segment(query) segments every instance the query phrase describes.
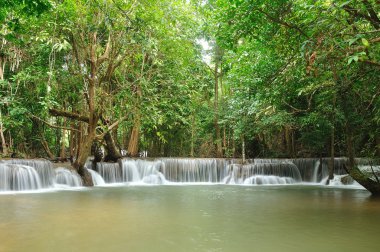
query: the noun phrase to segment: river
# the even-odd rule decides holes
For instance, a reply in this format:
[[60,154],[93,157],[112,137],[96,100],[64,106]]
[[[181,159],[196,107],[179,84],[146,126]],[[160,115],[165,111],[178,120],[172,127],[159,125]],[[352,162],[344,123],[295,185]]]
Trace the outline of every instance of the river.
[[356,251],[379,251],[380,201],[372,197],[366,190],[355,188],[329,187],[314,185],[287,185],[265,186],[230,185],[155,185],[153,186],[109,186],[84,189],[61,190],[42,193],[20,193],[0,195],[0,251],[166,251],[302,251]]

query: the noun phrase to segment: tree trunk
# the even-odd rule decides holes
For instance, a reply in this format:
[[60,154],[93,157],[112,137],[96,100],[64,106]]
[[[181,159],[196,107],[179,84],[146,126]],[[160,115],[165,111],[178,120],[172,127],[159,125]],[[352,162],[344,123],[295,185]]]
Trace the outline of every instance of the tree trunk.
[[5,61],[1,55],[0,56],[0,80],[4,80],[4,75]]
[[[0,135],[2,143],[2,151],[4,156],[7,156],[8,154],[8,150],[6,142],[4,135],[2,119],[2,114],[0,110]],[[1,69],[1,65],[0,67]]]
[[236,156],[236,148],[234,135],[234,131],[232,130],[231,134],[232,140],[232,157],[235,158]]
[[[223,156],[220,128],[218,123],[219,119],[218,110],[219,103],[218,105],[219,94],[218,96],[219,88],[218,81],[219,79],[218,74],[219,76],[218,67],[219,62],[217,59],[215,63],[214,74],[214,79],[215,83],[214,92],[214,114],[215,112],[214,119],[214,124],[216,136],[216,157],[220,158],[221,157]],[[219,57],[218,53],[215,54],[217,54],[216,57]],[[217,51],[219,50],[217,49],[216,49]]]
[[226,132],[226,128],[224,125],[223,130],[223,139],[222,144],[223,142],[222,149],[223,150],[225,150],[222,152],[226,153],[227,147],[227,141],[226,136],[227,138]]
[[83,181],[83,186],[93,186],[93,183],[91,175],[85,167],[85,164],[88,158],[91,154],[91,147],[95,139],[96,133],[96,129],[100,115],[97,114],[95,105],[96,89],[99,79],[97,75],[97,60],[96,53],[97,35],[95,31],[92,40],[92,44],[88,47],[90,47],[90,65],[91,67],[90,76],[88,79],[88,94],[87,98],[88,108],[88,130],[87,135],[83,136],[83,140],[80,144],[81,147],[76,160],[73,165],[76,170],[81,177]]
[[292,146],[292,150],[291,148],[292,152],[292,157],[295,158],[296,156],[296,152],[297,154],[296,150],[295,137],[295,133],[293,130],[291,136]]
[[43,136],[41,136],[41,140],[40,140],[42,145],[50,160],[54,160],[56,158],[54,154],[51,151],[49,147],[47,142]]
[[[76,137],[74,136],[78,135],[72,131],[70,131],[69,144],[69,151],[70,159],[72,159],[74,157],[75,153],[76,143],[75,145]],[[75,125],[72,121],[71,124],[71,128],[75,128]]]
[[[352,100],[347,97],[355,97],[348,92],[351,91],[350,86],[346,86],[344,90],[339,90],[339,93],[341,96],[343,112],[346,119],[345,125],[346,145],[348,160],[347,164],[345,166],[346,171],[351,177],[365,188],[375,196],[380,196],[380,183],[378,178],[373,171],[373,174],[365,173],[359,169],[355,161],[354,144],[354,129],[358,127],[358,125],[352,125],[353,121],[350,117],[352,109],[354,111],[353,104],[348,103]],[[376,180],[371,179],[371,176],[374,176]],[[347,79],[345,82],[351,84]]]
[[139,144],[139,140],[140,122],[140,116],[141,115],[137,114],[131,134],[128,146],[128,154],[133,157],[137,157],[138,156]]
[[194,157],[194,144],[195,128],[195,120],[194,115],[193,113],[191,119],[192,119],[191,123],[192,121],[191,128],[191,144],[190,157]]
[[104,137],[104,138],[106,145],[107,154],[105,158],[106,163],[107,162],[110,161],[115,162],[122,157],[118,147],[117,147],[111,132],[107,132]]
[[82,146],[81,145],[83,138],[83,126],[81,122],[78,123],[79,132],[76,133],[76,155],[75,153],[76,159],[78,158],[81,151]]
[[348,159],[349,157],[348,163],[346,166],[346,170],[349,175],[356,181],[364,187],[369,191],[375,196],[380,196],[380,185],[379,181],[372,180],[369,176],[368,174],[364,174],[358,167],[355,162],[354,155],[353,136],[352,131],[351,131],[347,129],[346,132],[347,143],[347,147]]
[[[64,160],[66,157],[66,149],[65,149],[66,131],[64,128],[62,131],[61,139],[60,154],[60,156],[59,154],[61,160]],[[66,118],[64,118],[63,121],[63,126],[67,125],[66,124]]]
[[336,96],[334,93],[333,104],[332,125],[331,133],[330,150],[330,158],[328,163],[329,175],[327,182],[328,185],[329,183],[329,181],[333,179],[334,179],[335,161],[335,114],[336,100]]
[[242,138],[242,164],[245,164],[246,160],[245,153],[245,140],[243,135]]
[[[2,151],[4,156],[7,156],[8,154],[8,150],[6,142],[4,135],[3,125],[2,120],[2,114],[0,110],[0,135],[2,143]],[[0,56],[0,80],[1,82],[4,78],[4,76],[3,67],[5,64],[5,62],[3,66],[3,59],[3,58],[4,57]]]
[[93,186],[93,183],[91,175],[84,166],[88,158],[91,154],[91,148],[96,136],[96,129],[99,119],[102,116],[97,113],[96,104],[96,89],[99,85],[99,76],[97,76],[98,64],[98,60],[96,52],[97,42],[97,34],[95,31],[92,35],[92,40],[89,46],[90,56],[90,75],[88,79],[88,92],[87,96],[88,110],[88,134],[84,136],[82,134],[83,140],[80,144],[81,147],[77,158],[73,165],[76,170],[81,177],[85,186]]
[[[333,106],[332,111],[332,125],[331,132],[330,151],[330,159],[328,165],[329,171],[329,175],[327,183],[334,178],[334,172],[335,166],[334,168],[335,162],[334,163],[335,157],[335,123],[336,117],[335,113],[336,107],[336,99],[337,101],[336,92],[334,88],[334,91],[332,103]],[[330,62],[330,65],[333,72],[333,76],[335,85],[339,85],[339,77],[336,70],[335,66],[333,62]]]
[[291,128],[289,126],[285,126],[285,135],[286,149],[288,156],[289,157],[293,157],[292,148],[292,140],[291,133],[292,135]]
[[335,161],[334,163],[335,157],[335,131],[333,127],[331,134],[330,151],[330,158],[328,164],[329,171],[329,175],[328,180],[332,180],[334,177]]
[[94,128],[89,130],[89,134],[84,137],[84,139],[81,144],[81,150],[78,156],[73,165],[73,167],[77,170],[78,174],[82,177],[84,187],[85,186],[93,186],[93,183],[91,175],[87,170],[85,167],[85,164],[87,160],[91,153],[91,147],[93,142],[95,138],[95,127],[92,127]]

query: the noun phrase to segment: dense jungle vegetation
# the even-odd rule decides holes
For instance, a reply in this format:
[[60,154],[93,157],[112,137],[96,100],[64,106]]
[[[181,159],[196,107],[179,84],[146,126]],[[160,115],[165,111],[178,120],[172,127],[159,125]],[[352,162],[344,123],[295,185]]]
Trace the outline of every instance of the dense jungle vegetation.
[[116,160],[121,157],[120,149],[125,149],[130,157],[145,151],[151,156],[240,157],[244,154],[248,157],[319,157],[323,156],[380,157],[380,2],[376,0],[272,0],[90,0],[0,0],[0,136],[2,157],[45,157],[52,159],[73,157],[75,167],[83,177],[82,166],[95,146],[105,146],[107,160]]

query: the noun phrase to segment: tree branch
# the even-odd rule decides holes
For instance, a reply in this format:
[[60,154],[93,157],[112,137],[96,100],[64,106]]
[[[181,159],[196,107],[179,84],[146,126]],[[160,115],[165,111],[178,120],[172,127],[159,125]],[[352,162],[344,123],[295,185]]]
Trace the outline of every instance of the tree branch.
[[[349,49],[349,53],[351,54],[355,52],[361,51],[366,49],[366,47],[364,46],[359,46]],[[380,37],[379,37],[369,40],[370,45],[372,42],[372,44],[375,43],[379,43],[380,41]]]
[[[102,134],[96,136],[97,140],[100,140],[101,141],[107,133],[111,131],[116,127],[123,121],[128,118],[129,115],[127,114],[128,115],[124,116],[109,126],[108,127]],[[102,120],[104,124],[104,119],[102,119]]]
[[269,76],[265,79],[264,83],[268,83],[268,85],[271,85],[277,78],[279,76],[284,73],[284,72],[288,67],[290,65],[295,62],[293,60],[296,56],[297,55],[292,55],[285,63],[285,64],[278,68],[273,74]]
[[370,65],[380,68],[380,63],[378,62],[367,60],[359,60],[359,61],[367,64]]
[[50,115],[55,116],[65,117],[68,118],[79,121],[87,123],[89,123],[89,118],[86,116],[85,116],[75,113],[67,111],[59,110],[55,109],[51,108],[53,109],[49,109],[49,111]]
[[367,1],[369,0],[362,0],[362,1],[366,8],[369,14],[370,19],[371,19],[373,24],[375,24],[379,29],[380,24],[380,20],[377,15],[373,8],[373,6]]
[[371,16],[372,15],[367,15],[361,12],[357,9],[354,8],[349,5],[345,5],[344,7],[343,5],[343,9],[352,16],[358,18],[364,19],[368,21],[375,29],[379,29],[380,27],[380,23],[377,22],[375,18],[374,20]]
[[36,119],[42,122],[52,128],[62,129],[67,130],[80,132],[79,130],[74,128],[61,126],[53,125],[46,121],[32,114],[30,114],[31,117]]
[[277,23],[286,27],[291,28],[289,29],[294,29],[299,32],[299,33],[307,38],[310,38],[302,29],[297,26],[293,24],[291,24],[276,17],[271,16],[270,14],[259,8],[253,8],[253,10],[257,10],[259,12],[263,14],[271,21],[275,23]]
[[108,40],[107,42],[105,51],[102,56],[99,57],[97,61],[97,65],[99,66],[105,61],[109,59],[110,43],[111,37],[109,34]]
[[366,110],[369,110],[372,106],[372,105],[375,100],[379,95],[380,93],[380,89],[373,95],[371,100],[366,108]]
[[283,99],[284,104],[291,108],[292,109],[293,109],[292,115],[293,114],[299,113],[306,112],[310,111],[311,107],[311,105],[312,99],[317,90],[316,90],[309,96],[308,101],[308,108],[306,109],[300,109],[296,108],[288,103],[284,100]]

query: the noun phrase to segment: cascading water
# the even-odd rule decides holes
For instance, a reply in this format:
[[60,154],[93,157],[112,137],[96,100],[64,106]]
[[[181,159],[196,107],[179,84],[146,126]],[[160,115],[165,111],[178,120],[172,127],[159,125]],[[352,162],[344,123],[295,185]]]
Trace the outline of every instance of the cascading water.
[[257,159],[245,165],[236,164],[232,164],[228,166],[228,175],[223,179],[223,183],[230,184],[293,184],[302,181],[301,175],[296,165],[289,160],[281,159]]
[[228,164],[228,160],[220,159],[194,159],[178,158],[180,159],[170,158],[172,159],[166,158],[168,159],[161,159],[162,165],[162,172],[167,180],[174,182],[180,182],[184,183],[195,182],[205,182],[214,183],[221,182],[228,173],[226,173],[226,169]]
[[287,177],[282,177],[270,175],[271,176],[256,175],[254,176],[252,176],[244,180],[244,184],[264,185],[276,185],[291,184],[295,184],[296,182],[293,178]]
[[[115,163],[94,163],[90,160],[86,164],[93,179],[94,185],[101,185],[113,183],[152,184],[207,183],[256,185],[277,184],[291,184],[307,182],[318,183],[325,183],[328,175],[328,168],[329,158],[303,159],[247,159],[245,164],[241,164],[241,160],[227,159],[201,158],[197,159],[185,158],[132,159],[127,158]],[[82,186],[80,176],[74,171],[64,168],[58,168],[54,169],[52,163],[46,160],[31,160],[14,159],[0,161],[0,191],[31,190],[60,187],[64,184],[71,187]],[[344,167],[346,163],[346,158],[335,158],[334,165],[335,180],[331,181],[331,185],[348,184],[353,182],[345,175]],[[375,171],[374,180],[380,173],[378,166],[363,166],[373,161],[359,159],[358,162],[362,170]]]
[[[301,182],[302,180],[300,173],[296,166],[290,160],[257,160],[251,160],[248,164],[244,165],[233,163],[235,160],[221,159],[206,159],[170,158],[164,158],[152,160],[138,159],[128,159],[122,159],[119,163],[97,163],[96,168],[107,183],[116,183],[121,182],[154,184],[173,183],[212,183],[235,184],[251,183],[264,184],[287,184]],[[89,169],[94,166],[88,165]]]
[[227,176],[223,178],[222,183],[225,184],[238,184],[242,181],[239,179],[240,175],[241,165],[237,164],[231,164],[227,166]]
[[142,182],[150,184],[162,184],[166,181],[165,177],[161,172],[164,168],[162,162],[158,160],[153,161],[145,160],[124,159],[121,161],[122,173],[122,182]]
[[126,182],[135,182],[140,181],[141,177],[140,176],[139,170],[137,164],[138,163],[134,160],[132,160],[126,159],[121,162],[122,166],[122,176],[123,174],[122,180]]
[[364,173],[368,175],[371,180],[379,182],[380,180],[380,166],[378,165],[374,165],[370,164],[372,165],[359,165],[360,170]]
[[292,159],[291,162],[295,164],[299,170],[300,173],[302,178],[302,181],[309,182],[317,183],[318,182],[324,177],[324,172],[328,177],[328,170],[324,171],[322,171],[320,166],[321,162],[321,160],[316,158],[300,158],[298,159]]
[[39,176],[35,169],[32,167],[24,165],[18,165],[12,164],[0,163],[0,191],[9,191],[9,190],[13,191],[36,190],[42,188],[42,184]]
[[82,181],[80,176],[74,171],[68,169],[66,168],[60,167],[55,169],[56,177],[56,183],[59,184],[63,184],[72,187],[77,187],[82,186]]
[[120,167],[119,163],[110,163],[100,162],[96,164],[96,170],[104,180],[107,183],[117,183],[122,182],[121,170]]
[[[58,187],[61,188],[63,184],[70,187],[75,187],[82,186],[82,181],[79,175],[74,171],[64,168],[58,168],[54,169],[52,164],[50,161],[41,159],[8,159],[0,161],[0,191],[24,191],[45,189]],[[102,177],[94,171],[90,171],[95,185],[101,185],[105,183]]]
[[54,182],[54,175],[55,175],[52,163],[50,161],[42,159],[10,159],[8,160],[3,160],[3,162],[9,164],[22,165],[26,166],[33,167],[38,174],[42,188],[47,188],[53,186]]
[[298,168],[294,163],[290,162],[285,162],[281,163],[256,163],[252,165],[248,165],[244,166],[243,167],[245,171],[244,176],[246,177],[250,177],[250,176],[259,174],[260,175],[275,175],[281,177],[289,177],[294,179],[295,181],[300,182],[302,181],[301,175]]
[[90,172],[93,182],[94,186],[103,185],[105,184],[105,182],[103,178],[102,178],[100,174],[93,170],[89,169],[87,170]]

